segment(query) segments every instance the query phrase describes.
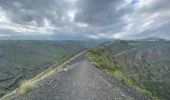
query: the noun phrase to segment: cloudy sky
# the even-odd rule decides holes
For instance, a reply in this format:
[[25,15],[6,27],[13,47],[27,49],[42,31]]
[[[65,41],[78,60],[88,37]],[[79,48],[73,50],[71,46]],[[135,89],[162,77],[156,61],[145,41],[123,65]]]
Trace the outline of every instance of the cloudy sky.
[[163,38],[170,39],[170,0],[0,0],[0,37],[11,36],[26,36],[24,37],[31,36],[50,36],[72,38],[79,38],[108,39],[117,38],[128,39],[132,39],[150,37],[158,37]]

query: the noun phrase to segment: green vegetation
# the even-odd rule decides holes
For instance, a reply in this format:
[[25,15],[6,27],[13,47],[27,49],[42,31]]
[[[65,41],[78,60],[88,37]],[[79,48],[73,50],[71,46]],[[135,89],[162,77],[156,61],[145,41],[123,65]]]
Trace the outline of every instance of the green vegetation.
[[140,45],[140,42],[138,41],[130,41],[118,40],[120,41],[115,41],[106,43],[102,45],[100,45],[100,48],[102,48],[107,51],[112,55],[115,55],[124,51],[132,49],[135,47]]
[[91,60],[93,64],[98,65],[95,67],[97,67],[103,70],[110,71],[110,70],[115,71],[118,69],[117,64],[112,57],[106,55],[102,49],[98,49],[92,48],[94,49],[89,49],[88,52],[90,59]]
[[55,72],[59,70],[61,68],[66,65],[76,57],[80,56],[84,51],[82,51],[76,54],[65,58],[60,62],[53,65],[44,71],[40,73],[31,79],[23,82],[19,87],[20,88],[17,88],[10,92],[4,95],[1,99],[4,100],[8,100],[7,98],[16,93],[19,93],[19,95],[25,94],[35,89],[36,87],[37,89],[37,87],[36,83],[41,80],[45,78],[46,77],[50,76],[51,75]]
[[[88,50],[89,57],[92,63],[98,68],[103,70],[112,75],[126,84],[140,92],[152,97],[154,96],[158,97],[162,100],[170,100],[170,83],[169,79],[170,75],[170,42],[162,40],[151,41],[145,40],[136,41],[132,41],[116,40],[118,41],[107,42],[100,44],[99,47],[93,48]],[[6,93],[14,89],[19,86],[20,82],[31,79],[31,81],[35,81],[45,74],[49,73],[53,69],[58,67],[61,63],[67,60],[68,58],[87,47],[92,47],[91,43],[94,45],[97,43],[93,42],[67,41],[0,41],[0,93],[0,97]]]
[[[170,83],[169,79],[170,73],[170,69],[169,71],[170,65],[170,43],[169,41],[165,41],[159,40],[161,41],[140,41],[142,42],[133,48],[137,48],[133,50],[125,52],[123,54],[116,56],[116,60],[119,64],[124,72],[132,79],[141,87],[146,89],[152,93],[154,95],[164,100],[169,100],[170,98]],[[109,54],[115,57],[115,55],[109,52]],[[112,51],[114,51],[114,48],[112,48]]]
[[[66,59],[87,47],[88,43],[77,41],[28,41],[13,40],[15,41],[10,40],[6,40],[4,41],[0,41],[0,90],[0,97],[19,86],[22,81],[24,80],[28,80],[34,77],[38,74],[42,72],[44,72],[41,74],[47,73],[48,70],[50,70],[58,65]],[[38,75],[41,76],[43,75]]]
[[105,43],[99,46],[101,47],[106,54],[111,56],[115,59],[119,66],[122,72],[131,79],[140,87],[149,91],[155,96],[160,98],[162,100],[170,100],[170,83],[169,79],[170,75],[170,41],[160,40],[162,39],[156,39],[153,41],[149,39],[149,40],[130,41],[126,40],[113,41],[111,42]]
[[103,50],[104,49],[99,49],[93,48],[94,49],[89,49],[88,52],[89,58],[92,64],[93,64],[98,68],[103,70],[112,75],[123,82],[124,83],[133,88],[139,92],[148,96],[154,99],[154,100],[158,99],[156,97],[152,96],[152,94],[148,91],[146,89],[139,87],[129,76],[124,73],[116,61],[115,58],[112,57],[107,54],[108,53]]

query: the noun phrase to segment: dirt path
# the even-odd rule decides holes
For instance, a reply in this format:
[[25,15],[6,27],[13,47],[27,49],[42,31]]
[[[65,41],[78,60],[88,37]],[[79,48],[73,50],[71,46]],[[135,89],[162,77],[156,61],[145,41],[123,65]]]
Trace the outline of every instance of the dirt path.
[[55,73],[55,74],[45,78],[44,80],[38,82],[38,88],[35,89],[29,93],[22,96],[12,96],[11,95],[10,100],[146,100],[147,98],[137,93],[132,89],[126,86],[120,82],[115,79],[115,78],[108,75],[104,73],[91,64],[86,58],[87,57],[83,56],[76,59],[69,64],[64,68],[58,72]]

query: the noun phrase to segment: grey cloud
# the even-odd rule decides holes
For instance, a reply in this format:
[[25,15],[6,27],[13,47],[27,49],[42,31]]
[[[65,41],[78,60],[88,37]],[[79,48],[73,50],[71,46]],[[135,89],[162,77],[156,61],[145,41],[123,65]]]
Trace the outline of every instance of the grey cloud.
[[16,23],[25,25],[26,24],[31,24],[29,23],[35,21],[37,26],[43,26],[44,24],[44,20],[45,18],[49,20],[54,24],[57,25],[58,23],[62,23],[60,21],[62,16],[64,15],[65,9],[67,7],[65,2],[62,1],[58,2],[55,0],[0,0],[0,6],[5,9],[9,17],[12,21]]
[[129,37],[127,38],[132,38],[132,37],[136,39],[144,38],[149,37],[155,37],[167,39],[170,39],[170,32],[169,34],[170,28],[169,30],[170,23],[165,23],[167,24],[164,24],[160,26],[159,27],[154,29],[154,30],[151,29],[145,30],[139,33],[135,33],[127,35],[126,38]]
[[117,8],[123,4],[124,2],[124,0],[94,0],[81,0],[78,2],[79,10],[77,14],[76,13],[75,21],[78,22],[86,23],[90,25],[98,26],[107,25],[116,24],[121,22],[121,17],[122,17],[124,13],[122,9],[118,10]]
[[147,3],[145,5],[144,3],[140,9],[140,11],[142,11],[144,13],[153,13],[162,11],[169,10],[170,8],[169,3],[170,5],[170,0],[149,0],[147,1],[143,0],[142,1]]
[[126,14],[130,17],[128,18],[127,19],[127,25],[134,25],[131,28],[126,31],[127,33],[123,36],[126,38],[137,38],[154,37],[169,38],[170,34],[170,28],[168,28],[170,24],[170,5],[169,7],[170,1],[168,0],[139,0],[139,2],[135,4],[134,11],[130,12],[132,13]]
[[[125,25],[126,23],[123,22],[121,18],[125,13],[130,12],[125,8],[117,10],[117,8],[121,6],[125,1],[123,0],[122,1],[118,0],[78,0],[75,5],[76,5],[76,10],[79,10],[78,11],[75,16],[74,22],[69,22],[67,12],[70,10],[69,5],[70,7],[68,0],[59,1],[55,0],[4,0],[0,0],[0,7],[2,7],[6,11],[8,16],[13,23],[15,23],[23,25],[33,25],[39,27],[44,26],[44,19],[47,19],[50,23],[53,26],[60,29],[53,32],[59,32],[63,30],[64,32],[73,33],[81,33],[83,32],[89,34],[93,33],[94,34],[101,33],[106,33],[106,34],[112,30],[113,32],[117,32],[121,30]],[[74,23],[80,23],[78,22],[88,24],[89,26],[83,28],[75,25],[77,24]]]
[[[108,36],[116,34],[116,35],[123,34],[119,36],[126,37],[126,36],[138,38],[136,37],[145,37],[154,35],[159,36],[167,36],[169,31],[169,25],[170,15],[168,14],[170,11],[170,0],[149,0],[150,2],[146,5],[141,4],[141,1],[145,2],[147,0],[137,0],[134,4],[132,0],[130,3],[126,2],[131,0],[75,0],[74,4],[71,4],[71,0],[14,0],[0,0],[0,6],[5,10],[7,15],[11,22],[4,25],[1,24],[5,23],[0,21],[0,26],[12,27],[17,24],[18,26],[10,29],[18,30],[16,29],[21,26],[26,28],[22,29],[25,30],[30,26],[34,26],[28,30],[34,29],[35,31],[38,30],[37,35],[43,29],[52,32],[49,30],[53,29],[52,31],[54,35],[64,36],[65,35],[71,37],[71,36],[83,37],[91,35],[101,36]],[[5,32],[6,29],[0,27],[1,33],[6,33],[12,35],[17,34],[22,34],[22,32],[19,33],[11,31]],[[72,10],[76,10],[75,17],[73,13],[73,19],[71,21],[67,12]],[[52,28],[45,27],[45,19]],[[156,13],[158,16],[151,18],[147,20],[150,16]],[[153,19],[153,23],[147,25],[147,22],[152,21]],[[81,24],[88,24],[85,26],[79,24]],[[143,29],[142,33],[139,29]],[[11,23],[13,25],[6,25]],[[129,27],[131,23],[132,27]],[[164,23],[167,21],[166,25]],[[46,32],[45,30],[41,32]],[[137,7],[140,5],[140,8]],[[128,16],[127,18],[126,20],[126,16]],[[144,25],[145,27],[141,27]],[[19,29],[21,31],[23,30]],[[25,33],[28,34],[30,33]]]

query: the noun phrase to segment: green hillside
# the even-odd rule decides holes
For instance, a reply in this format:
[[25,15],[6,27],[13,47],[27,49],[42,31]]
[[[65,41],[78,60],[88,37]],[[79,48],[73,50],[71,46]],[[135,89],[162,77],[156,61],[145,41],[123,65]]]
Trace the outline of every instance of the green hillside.
[[132,41],[118,40],[104,43],[91,41],[31,41],[0,41],[0,90],[1,96],[6,93],[18,86],[23,80],[29,79],[48,68],[52,65],[58,63],[64,59],[86,48],[91,47],[99,43],[102,43],[98,47],[92,48],[88,50],[89,57],[93,64],[97,67],[111,74],[126,84],[138,91],[152,98],[156,99],[157,97],[162,100],[169,100],[170,98],[169,93],[170,95],[170,83],[169,79],[170,75],[170,41],[167,41],[158,39],[156,40],[140,40]]
[[50,66],[62,60],[67,57],[72,55],[78,52],[87,47],[89,43],[77,41],[18,41],[10,41],[5,40],[7,41],[0,41],[0,88],[0,96],[13,89],[19,85],[19,83],[25,80],[29,79],[33,77],[39,73],[46,69]]
[[149,90],[153,95],[158,97],[161,99],[165,100],[169,100],[170,98],[170,83],[169,79],[170,75],[170,43],[169,41],[161,40],[154,40],[152,41],[142,40],[140,41],[116,41],[110,42],[103,44],[102,49],[106,52],[113,57],[118,64],[120,68],[123,72],[125,74],[131,79],[139,86],[144,89]]

